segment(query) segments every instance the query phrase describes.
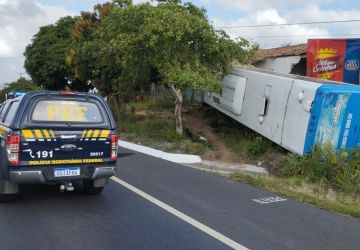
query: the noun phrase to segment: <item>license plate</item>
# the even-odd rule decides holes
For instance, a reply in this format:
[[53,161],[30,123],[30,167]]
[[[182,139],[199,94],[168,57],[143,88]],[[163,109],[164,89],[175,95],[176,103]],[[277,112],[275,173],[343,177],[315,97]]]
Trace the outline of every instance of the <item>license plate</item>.
[[78,167],[74,167],[72,168],[55,168],[54,171],[54,177],[64,177],[79,176],[80,174],[80,168]]

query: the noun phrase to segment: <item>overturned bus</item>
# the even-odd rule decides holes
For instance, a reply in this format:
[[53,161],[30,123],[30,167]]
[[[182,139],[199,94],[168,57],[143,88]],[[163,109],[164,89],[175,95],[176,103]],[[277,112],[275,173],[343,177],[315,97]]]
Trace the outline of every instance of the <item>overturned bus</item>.
[[356,85],[280,73],[254,68],[234,68],[229,75],[224,78],[222,93],[213,93],[205,92],[203,101],[267,138],[292,152],[302,155],[312,150],[315,145],[329,144],[338,149],[350,150],[358,146],[360,140],[359,136],[360,122],[360,87]]

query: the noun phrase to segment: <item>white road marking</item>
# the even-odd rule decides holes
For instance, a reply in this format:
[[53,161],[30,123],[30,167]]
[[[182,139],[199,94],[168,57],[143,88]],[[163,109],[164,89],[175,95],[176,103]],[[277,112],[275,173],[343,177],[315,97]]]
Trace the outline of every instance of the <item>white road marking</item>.
[[114,176],[110,178],[113,179],[112,180],[140,196],[156,205],[177,217],[207,234],[212,237],[218,240],[228,246],[234,249],[240,250],[244,250],[249,249],[222,234],[212,229],[198,221],[183,213],[170,206],[155,198],[135,187],[124,181]]
[[276,202],[287,201],[287,199],[279,197],[275,196],[277,197],[268,197],[264,198],[252,199],[254,201],[261,204],[267,204]]

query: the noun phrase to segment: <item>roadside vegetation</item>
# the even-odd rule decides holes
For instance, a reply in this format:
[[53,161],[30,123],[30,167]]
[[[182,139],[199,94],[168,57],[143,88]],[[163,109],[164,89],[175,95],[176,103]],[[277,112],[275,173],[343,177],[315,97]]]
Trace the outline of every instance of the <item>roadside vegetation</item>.
[[183,117],[184,127],[184,132],[181,136],[173,129],[175,121],[173,115],[173,99],[168,97],[155,98],[149,97],[144,100],[129,102],[119,118],[118,127],[122,138],[132,142],[141,144],[170,152],[194,154],[201,155],[204,159],[211,160],[237,162],[245,162],[261,160],[265,160],[268,154],[272,152],[282,151],[274,145],[268,140],[258,135],[251,130],[232,120],[210,107],[204,106],[198,103],[184,102],[184,113]]
[[320,181],[309,181],[306,176],[279,177],[272,175],[251,175],[243,173],[236,173],[231,176],[231,179],[245,183],[292,198],[299,201],[315,205],[321,208],[327,209],[335,212],[351,216],[360,219],[360,198],[359,193],[347,192],[332,188],[328,183]]
[[157,98],[149,97],[141,101],[134,101],[127,104],[119,120],[118,126],[120,131],[120,135],[123,139],[170,152],[196,154],[202,156],[203,159],[239,163],[260,163],[273,160],[271,157],[278,159],[287,152],[275,144],[214,109],[205,105],[198,103],[184,102],[184,134],[180,135],[172,129],[174,125],[173,110],[173,99],[166,97]]
[[286,177],[291,176],[299,177],[302,176],[308,181],[321,183],[335,190],[356,195],[360,195],[360,150],[355,150],[352,152],[337,152],[331,148],[323,147],[321,148],[316,148],[310,153],[303,157],[297,156],[293,154],[289,154],[285,159],[283,165],[279,165],[278,168],[282,168],[280,172],[282,176]]
[[[213,148],[214,146],[207,141],[203,141],[189,134],[189,128],[187,128],[192,126],[185,120],[184,124],[185,128],[185,133],[181,135],[174,130],[173,103],[174,101],[170,98],[150,98],[140,102],[132,102],[127,105],[118,123],[118,128],[122,139],[135,143],[144,145],[169,152],[202,155],[208,150]],[[189,109],[196,108],[188,103],[185,107],[185,112]]]
[[237,155],[246,162],[258,162],[273,161],[273,158],[278,158],[287,152],[279,146],[236,121],[211,107],[205,105],[200,111],[202,119],[206,120],[208,125],[209,125],[214,133],[218,135],[219,139],[223,140],[224,145],[228,148],[229,151]]
[[304,202],[310,203],[329,210],[359,218],[360,218],[360,150],[355,150],[352,152],[340,152],[336,151],[330,147],[324,147],[321,148],[317,147],[310,153],[304,156],[300,156],[290,153],[284,156],[279,157],[276,162],[269,162],[268,169],[270,172],[270,176],[256,175],[246,175],[242,173],[237,173],[232,176],[233,179],[243,182],[291,197]]

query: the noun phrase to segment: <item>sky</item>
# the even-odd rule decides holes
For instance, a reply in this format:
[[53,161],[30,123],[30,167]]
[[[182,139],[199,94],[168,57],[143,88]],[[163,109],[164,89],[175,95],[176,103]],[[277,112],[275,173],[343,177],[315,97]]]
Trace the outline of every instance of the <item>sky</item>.
[[[308,38],[360,38],[360,21],[339,23],[304,25],[260,27],[238,27],[247,25],[282,24],[325,21],[344,20],[360,20],[360,1],[354,0],[341,1],[327,0],[194,0],[186,1],[206,9],[209,20],[215,28],[223,28],[233,38],[240,36],[257,43],[263,48],[268,48],[305,43]],[[32,37],[36,34],[41,26],[52,24],[62,17],[68,15],[77,15],[83,10],[91,10],[95,4],[106,2],[106,0],[0,0],[0,88],[5,82],[10,82],[27,75],[23,67],[24,59],[23,53],[26,47],[31,41]],[[146,0],[135,0],[135,4]]]

